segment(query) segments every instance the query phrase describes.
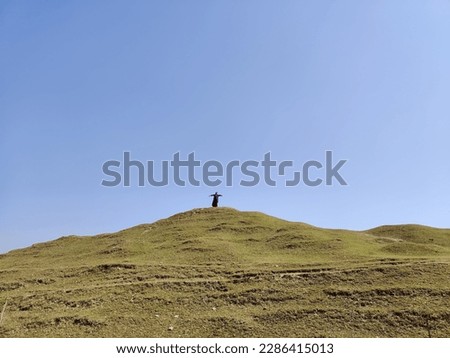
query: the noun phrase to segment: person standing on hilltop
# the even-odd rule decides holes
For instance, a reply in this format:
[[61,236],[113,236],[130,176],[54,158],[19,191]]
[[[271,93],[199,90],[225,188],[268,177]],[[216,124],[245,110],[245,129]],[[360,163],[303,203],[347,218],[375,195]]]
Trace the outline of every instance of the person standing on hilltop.
[[217,193],[219,192],[214,192],[216,193],[209,195],[212,196],[213,196],[212,207],[217,207],[218,205],[219,197],[223,195],[219,194]]

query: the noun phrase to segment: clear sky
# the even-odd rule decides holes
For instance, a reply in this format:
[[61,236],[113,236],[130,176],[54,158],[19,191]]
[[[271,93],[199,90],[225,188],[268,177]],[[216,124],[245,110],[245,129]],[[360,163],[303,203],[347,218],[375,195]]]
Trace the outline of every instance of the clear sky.
[[[5,1],[0,4],[0,253],[70,234],[88,235],[115,231],[198,207],[209,207],[211,192],[222,192],[221,205],[243,210],[255,210],[286,219],[326,227],[364,229],[385,224],[414,223],[450,228],[450,1],[421,1],[334,1],[328,0],[244,1],[162,1]],[[138,187],[102,187],[102,164],[109,159],[121,160],[125,150],[136,160],[170,160],[178,150],[184,159],[192,151],[200,161],[262,160],[265,153],[270,151],[274,160],[293,160],[298,166],[309,160],[324,161],[325,151],[331,149],[336,160],[348,159],[341,172],[349,185],[273,187],[261,183],[253,188],[234,186]]]

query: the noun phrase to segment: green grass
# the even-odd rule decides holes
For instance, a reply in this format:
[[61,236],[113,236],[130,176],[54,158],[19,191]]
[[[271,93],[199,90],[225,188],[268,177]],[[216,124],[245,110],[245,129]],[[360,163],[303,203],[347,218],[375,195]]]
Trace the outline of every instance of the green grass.
[[289,222],[257,212],[241,212],[227,207],[190,210],[151,224],[144,224],[115,233],[86,237],[71,236],[0,255],[0,307],[8,301],[0,331],[0,337],[254,337],[450,337],[450,269],[450,230],[414,225],[385,226],[361,232],[318,228],[307,224]]

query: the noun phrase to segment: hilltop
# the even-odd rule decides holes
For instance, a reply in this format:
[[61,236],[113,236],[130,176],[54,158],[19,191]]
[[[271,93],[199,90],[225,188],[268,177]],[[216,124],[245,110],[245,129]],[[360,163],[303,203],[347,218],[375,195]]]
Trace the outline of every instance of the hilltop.
[[69,236],[0,255],[0,309],[7,302],[0,337],[299,337],[450,337],[450,281],[450,229],[440,229],[417,225],[383,226],[365,231],[323,229],[306,224],[286,221],[257,212],[243,212],[228,208],[192,209],[151,224],[143,224],[114,233],[91,236]]

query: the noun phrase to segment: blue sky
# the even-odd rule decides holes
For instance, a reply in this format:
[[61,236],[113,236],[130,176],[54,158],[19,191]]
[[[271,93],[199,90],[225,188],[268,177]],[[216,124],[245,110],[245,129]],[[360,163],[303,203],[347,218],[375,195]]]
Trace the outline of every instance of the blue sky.
[[[450,2],[446,1],[168,1],[1,1],[0,11],[0,253],[70,234],[84,235],[111,232],[145,222],[152,222],[184,210],[210,206],[209,193],[222,192],[221,205],[238,209],[260,211],[289,220],[306,222],[319,226],[361,230],[385,224],[414,223],[449,228],[450,208],[450,140]],[[268,150],[276,160],[293,160],[298,166],[309,160],[324,160],[325,150],[332,150],[334,158],[348,160],[341,172],[349,185],[272,187],[262,184],[255,187],[197,187],[101,186],[103,162],[113,159],[121,160],[124,151],[130,151],[133,160],[170,160],[176,151],[184,158],[192,151],[200,161],[262,160]]]

